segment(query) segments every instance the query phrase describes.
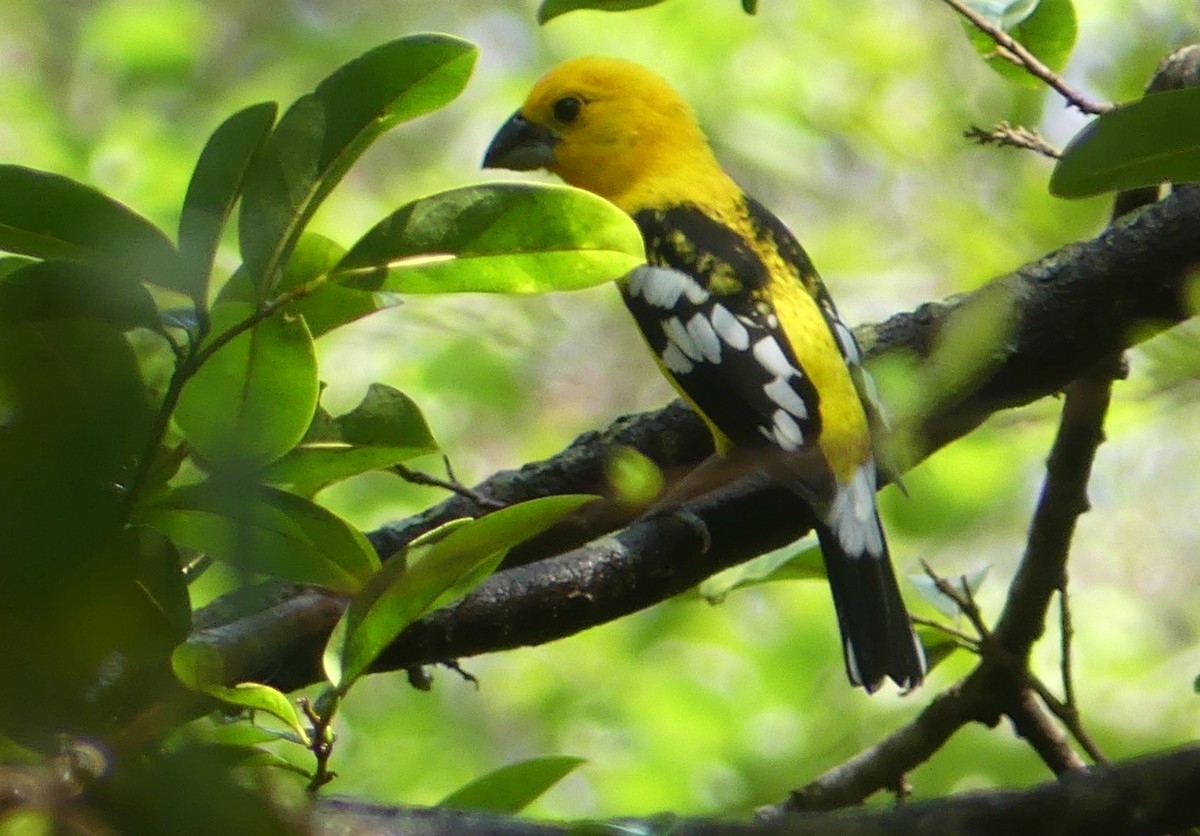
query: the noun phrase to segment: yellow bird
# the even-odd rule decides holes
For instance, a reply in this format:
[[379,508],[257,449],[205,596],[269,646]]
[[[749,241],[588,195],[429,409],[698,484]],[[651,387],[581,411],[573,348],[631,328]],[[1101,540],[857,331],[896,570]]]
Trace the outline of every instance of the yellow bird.
[[710,427],[720,456],[736,454],[776,461],[771,475],[797,492],[814,513],[843,642],[845,664],[851,682],[873,692],[887,676],[906,689],[922,682],[926,661],[901,598],[875,502],[877,471],[872,452],[872,430],[881,420],[853,333],[843,322],[806,253],[780,219],[742,191],[717,162],[691,108],[665,80],[640,65],[605,57],[583,57],[560,64],[537,81],[524,104],[498,132],[485,155],[484,166],[519,170],[546,169],[572,185],[606,198],[631,216],[644,235],[647,263],[620,281],[621,293],[665,375]]

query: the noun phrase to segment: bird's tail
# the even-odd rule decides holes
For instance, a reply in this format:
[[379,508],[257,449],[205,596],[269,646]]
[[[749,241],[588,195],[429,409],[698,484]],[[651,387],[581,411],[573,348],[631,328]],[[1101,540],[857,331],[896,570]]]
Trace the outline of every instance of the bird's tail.
[[886,676],[903,688],[911,688],[921,683],[926,671],[925,653],[913,631],[908,614],[900,593],[877,512],[872,501],[869,514],[856,520],[858,537],[845,533],[846,519],[832,516],[828,524],[816,526],[841,632],[847,672],[852,684],[863,687],[870,693],[879,687]]

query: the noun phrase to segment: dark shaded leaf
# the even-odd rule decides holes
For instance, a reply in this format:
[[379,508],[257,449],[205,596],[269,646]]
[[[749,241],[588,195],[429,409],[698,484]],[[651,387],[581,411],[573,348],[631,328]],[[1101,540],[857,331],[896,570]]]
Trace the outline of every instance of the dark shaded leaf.
[[127,274],[113,272],[101,267],[70,261],[51,260],[26,264],[0,278],[0,324],[67,318],[90,319],[105,322],[123,330],[139,327],[155,329],[159,324],[159,316],[153,298],[144,286]]
[[47,259],[67,259],[97,264],[141,280],[169,284],[178,270],[177,253],[166,235],[149,221],[96,189],[63,176],[15,165],[0,165],[0,250]]
[[1050,192],[1059,197],[1076,198],[1146,186],[1156,186],[1164,182],[1182,183],[1200,180],[1200,88],[1188,88],[1151,94],[1138,101],[1101,115],[1086,126],[1066,147],[1051,176]]
[[142,513],[139,520],[162,531],[177,542],[250,571],[270,574],[299,583],[311,584],[346,592],[354,592],[379,569],[379,559],[363,535],[335,514],[305,499],[287,492],[259,485],[210,482],[179,488]]
[[186,194],[180,218],[178,242],[181,268],[169,286],[186,294],[202,307],[206,302],[209,279],[222,232],[242,189],[244,178],[260,152],[276,116],[278,104],[268,101],[245,108],[227,119],[215,130],[201,153]]
[[[585,9],[613,12],[638,9],[656,5],[666,0],[544,0],[537,12],[537,19],[539,24],[544,24],[553,19],[569,12]],[[748,2],[752,3],[756,0],[743,0],[743,4]]]

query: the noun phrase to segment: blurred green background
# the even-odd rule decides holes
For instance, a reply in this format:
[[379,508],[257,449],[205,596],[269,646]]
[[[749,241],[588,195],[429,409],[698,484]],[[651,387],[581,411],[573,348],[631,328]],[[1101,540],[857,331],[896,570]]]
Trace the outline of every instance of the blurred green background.
[[[453,33],[478,43],[481,59],[467,92],[450,107],[401,128],[373,147],[324,207],[313,228],[346,245],[400,203],[435,190],[493,178],[478,167],[488,140],[541,72],[566,57],[597,51],[638,60],[665,74],[694,102],[720,156],[739,181],[797,231],[851,322],[869,321],[981,283],[1103,227],[1109,201],[1063,202],[1046,194],[1050,163],[1027,153],[979,148],[961,138],[964,128],[1006,120],[1035,125],[1060,146],[1085,122],[1056,98],[1008,84],[980,61],[950,11],[933,0],[763,1],[757,17],[745,16],[736,0],[679,0],[623,15],[580,11],[537,28],[534,0],[341,0],[107,0],[5,0],[0,27],[0,160],[53,170],[96,185],[171,230],[193,164],[207,134],[234,109],[268,98],[288,104],[343,61],[387,39],[428,29]],[[790,581],[735,593],[720,607],[685,599],[547,646],[463,661],[480,687],[439,671],[432,693],[413,691],[400,675],[372,677],[353,691],[339,720],[335,791],[390,802],[432,803],[483,771],[535,755],[576,754],[589,762],[534,805],[535,815],[562,816],[743,811],[771,801],[899,725],[972,665],[961,653],[936,670],[922,693],[867,697],[844,680],[832,609],[822,584]],[[1120,386],[1072,559],[1078,686],[1085,722],[1112,757],[1122,758],[1200,736],[1194,679],[1200,668],[1198,595],[1200,415],[1196,402],[1200,339],[1184,328],[1158,338],[1132,355],[1132,378]],[[556,452],[580,432],[605,425],[618,414],[660,406],[670,397],[611,287],[555,297],[422,297],[344,329],[320,344],[326,407],[344,412],[376,379],[402,388],[419,402],[464,482]],[[980,602],[994,616],[1021,550],[1058,407],[1049,401],[1000,416],[905,477],[911,499],[886,491],[882,505],[900,570],[911,574],[922,557],[944,575],[991,568]],[[1195,0],[1080,0],[1078,47],[1065,75],[1097,98],[1136,98],[1161,56],[1200,35]],[[1049,773],[1006,729],[968,728],[911,778],[918,795],[1045,780]],[[440,493],[376,474],[329,490],[321,499],[365,530],[438,501]],[[1052,628],[1037,653],[1038,669],[1055,681],[1057,637]],[[222,256],[226,273],[237,265],[232,245]]]

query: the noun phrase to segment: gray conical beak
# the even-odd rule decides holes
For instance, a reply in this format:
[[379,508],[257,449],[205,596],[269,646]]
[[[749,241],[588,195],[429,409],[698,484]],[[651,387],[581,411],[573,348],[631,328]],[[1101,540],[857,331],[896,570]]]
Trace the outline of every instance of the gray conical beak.
[[523,171],[542,168],[552,169],[556,162],[554,148],[559,139],[549,129],[529,121],[518,112],[505,123],[494,137],[485,154],[483,161],[483,168],[500,168]]

